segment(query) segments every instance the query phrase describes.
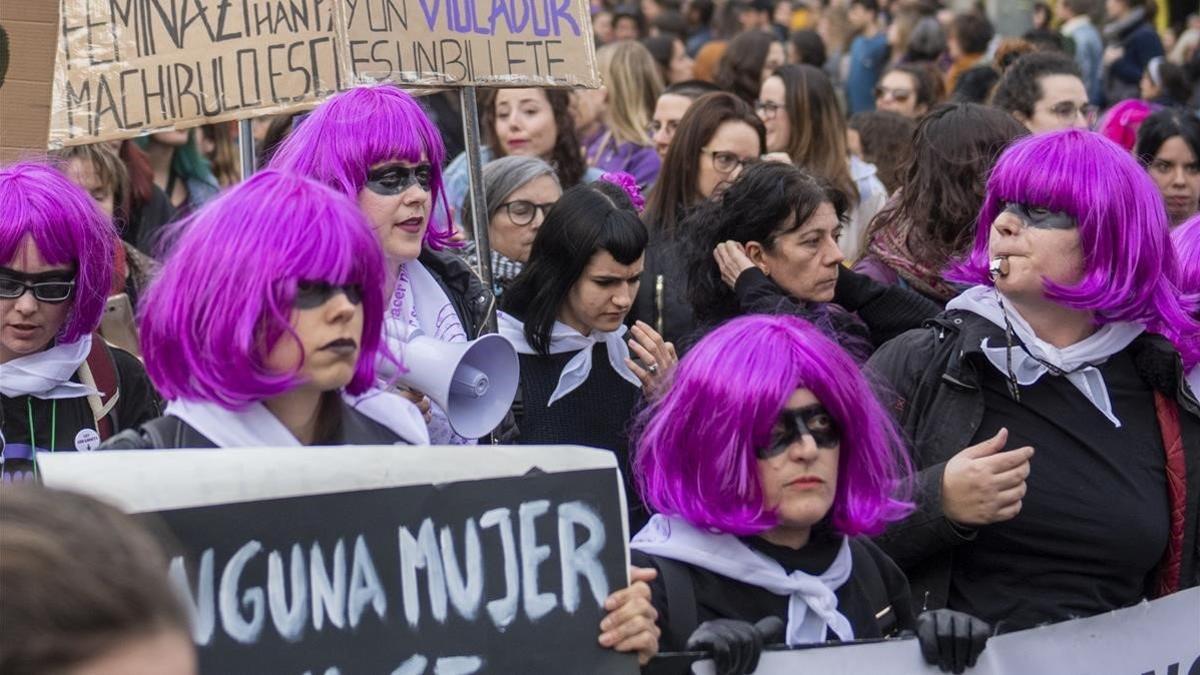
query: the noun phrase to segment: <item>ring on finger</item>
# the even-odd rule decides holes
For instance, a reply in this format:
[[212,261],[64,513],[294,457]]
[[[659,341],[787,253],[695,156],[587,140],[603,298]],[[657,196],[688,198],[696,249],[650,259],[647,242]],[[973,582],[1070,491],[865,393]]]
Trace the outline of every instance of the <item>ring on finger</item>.
[[658,370],[658,363],[651,363],[647,368],[648,372],[652,375],[656,374]]

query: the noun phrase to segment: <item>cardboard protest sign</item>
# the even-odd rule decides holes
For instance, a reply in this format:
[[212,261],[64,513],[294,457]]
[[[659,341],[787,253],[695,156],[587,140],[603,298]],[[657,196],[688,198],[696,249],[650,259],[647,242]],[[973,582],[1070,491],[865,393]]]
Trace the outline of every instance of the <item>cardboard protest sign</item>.
[[165,524],[172,545],[170,575],[192,609],[202,672],[209,673],[468,673],[557,672],[588,673],[635,673],[636,658],[601,648],[597,642],[605,597],[627,584],[627,555],[623,494],[612,454],[578,448],[494,449],[488,448],[375,448],[67,453],[43,461],[42,473],[47,485],[86,490]]
[[[1095,675],[1105,673],[1128,675],[1200,675],[1200,588],[1194,588],[1153,601],[1102,615],[992,637],[976,666],[966,672],[972,675],[1026,675],[1032,673],[1063,675]],[[763,653],[756,675],[780,675],[798,673],[871,673],[875,675],[941,674],[939,669],[924,662],[916,639],[843,644]],[[715,672],[712,661],[703,661],[676,671],[661,667],[655,672],[687,672],[710,675]]]
[[227,0],[61,0],[49,144],[53,147],[135,136],[145,132],[290,111],[310,106],[336,92],[364,82],[387,80],[412,86],[599,86],[587,2],[581,0]]

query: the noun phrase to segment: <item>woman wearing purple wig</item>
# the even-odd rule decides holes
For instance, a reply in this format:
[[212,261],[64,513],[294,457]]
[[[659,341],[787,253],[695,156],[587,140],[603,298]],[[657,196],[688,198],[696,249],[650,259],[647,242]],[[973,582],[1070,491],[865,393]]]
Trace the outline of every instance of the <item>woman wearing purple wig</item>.
[[148,375],[169,403],[164,416],[110,439],[105,449],[429,443],[424,421],[414,405],[396,395],[374,390],[376,360],[385,348],[382,344],[384,261],[372,231],[354,203],[315,180],[266,170],[226,192],[182,224],[169,256],[143,301],[140,331]]
[[110,435],[158,416],[158,401],[137,358],[109,345],[93,334],[99,326],[114,273],[114,251],[119,241],[111,220],[104,215],[89,195],[52,167],[30,161],[0,168],[0,477],[4,482],[34,478],[38,452],[93,450]]
[[953,300],[930,327],[911,331],[881,347],[867,365],[881,380],[911,444],[917,511],[876,540],[907,573],[922,604],[968,611],[1008,631],[1101,613],[1198,584],[1198,521],[1194,503],[1200,491],[1200,406],[1184,384],[1184,373],[1200,359],[1200,326],[1177,288],[1178,266],[1169,240],[1165,210],[1155,185],[1128,152],[1096,133],[1069,130],[1020,139],[1002,155],[990,176],[973,246],[950,278],[975,285]]
[[634,564],[658,569],[659,577],[651,586],[665,650],[711,650],[722,673],[752,672],[764,642],[777,639],[769,627],[782,628],[787,646],[838,640],[877,638],[915,628],[927,659],[957,673],[974,663],[991,630],[980,621],[948,609],[914,619],[907,582],[898,567],[864,535],[874,535],[912,510],[899,489],[908,464],[897,429],[851,358],[819,330],[796,317],[756,315],[733,319],[703,338],[677,366],[670,390],[641,415],[634,471],[644,499],[657,513],[632,542]]
[[[464,342],[479,336],[495,299],[460,257],[442,249],[452,236],[451,224],[431,216],[436,204],[444,204],[443,173],[444,147],[438,130],[411,96],[392,85],[363,86],[338,94],[314,110],[279,146],[270,166],[318,179],[355,200],[373,227],[387,264],[386,302],[383,329],[391,353],[403,354],[406,342],[419,333],[447,342]],[[434,443],[461,443],[467,441],[454,433],[441,410],[434,406],[429,419]],[[396,375],[394,364],[385,360],[377,364],[382,380]],[[420,393],[405,392],[406,396],[427,408],[431,405]]]
[[[1194,303],[1194,315],[1200,320],[1200,213],[1172,231],[1172,239],[1180,264],[1180,287],[1184,293],[1188,295]],[[1190,372],[1188,379],[1193,395],[1200,400],[1200,365],[1196,365]]]

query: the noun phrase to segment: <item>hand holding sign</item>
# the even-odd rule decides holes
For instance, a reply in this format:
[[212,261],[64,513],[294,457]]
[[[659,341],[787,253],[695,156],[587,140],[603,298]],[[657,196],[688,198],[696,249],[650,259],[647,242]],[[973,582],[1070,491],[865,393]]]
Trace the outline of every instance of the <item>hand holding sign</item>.
[[602,633],[599,638],[600,644],[620,652],[637,652],[640,665],[645,665],[658,653],[658,640],[661,634],[656,622],[657,612],[650,602],[651,592],[648,583],[657,577],[657,570],[630,566],[631,585],[607,597],[605,607],[609,612],[600,625]]
[[958,524],[969,526],[979,526],[1012,519],[1019,513],[1026,488],[1025,480],[1031,471],[1030,460],[1035,450],[1028,446],[1002,453],[1009,432],[1002,428],[995,436],[959,452],[947,462],[942,482],[942,506],[946,517]]

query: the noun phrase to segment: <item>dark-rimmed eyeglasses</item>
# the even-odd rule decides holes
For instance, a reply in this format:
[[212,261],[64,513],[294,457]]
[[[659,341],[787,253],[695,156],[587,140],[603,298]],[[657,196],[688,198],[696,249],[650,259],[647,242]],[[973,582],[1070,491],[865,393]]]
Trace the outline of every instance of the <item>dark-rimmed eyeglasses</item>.
[[525,200],[514,200],[500,205],[498,210],[503,209],[506,213],[509,219],[516,225],[521,226],[528,225],[533,222],[539,210],[542,214],[544,220],[551,207],[554,206],[554,202],[546,203],[536,203]]
[[759,116],[768,119],[773,119],[783,107],[782,105],[771,101],[757,100],[754,105],[755,110]]
[[738,168],[744,168],[758,161],[757,157],[742,159],[735,153],[727,151],[718,151],[702,149],[702,154],[707,155],[711,157],[714,169],[721,174],[727,174],[731,173]]
[[34,298],[40,302],[51,304],[58,304],[66,301],[71,297],[76,281],[72,278],[66,278],[44,281],[31,281],[32,279],[45,278],[41,275],[19,275],[19,273],[1,272],[0,277],[0,298],[7,299],[18,299],[28,291],[33,293]]

